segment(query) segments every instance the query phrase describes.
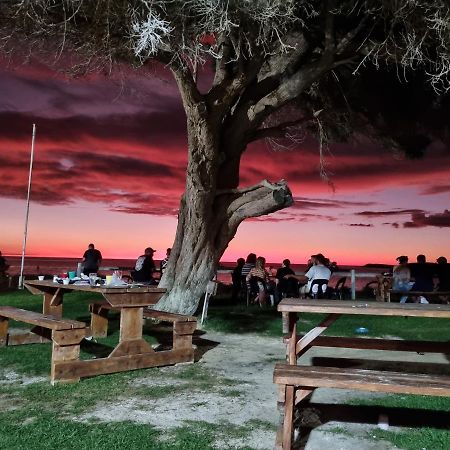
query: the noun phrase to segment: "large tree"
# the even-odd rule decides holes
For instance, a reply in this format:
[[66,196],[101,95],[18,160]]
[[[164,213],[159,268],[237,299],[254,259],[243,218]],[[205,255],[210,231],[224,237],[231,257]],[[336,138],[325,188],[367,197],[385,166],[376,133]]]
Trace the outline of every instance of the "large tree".
[[157,60],[171,70],[178,85],[187,119],[188,161],[185,192],[181,198],[176,236],[167,270],[160,283],[169,290],[158,306],[163,309],[191,313],[195,310],[207,282],[211,279],[224,252],[243,220],[277,211],[292,204],[292,195],[285,181],[273,183],[266,181],[247,187],[239,186],[239,169],[242,156],[250,142],[264,138],[277,138],[303,130],[317,134],[320,148],[331,138],[347,139],[356,131],[419,153],[433,137],[433,126],[426,127],[420,117],[405,115],[410,131],[405,133],[400,118],[390,112],[391,103],[378,100],[387,96],[377,79],[384,79],[394,95],[399,85],[406,94],[399,101],[407,99],[412,90],[419,90],[427,108],[435,110],[440,98],[449,88],[450,60],[450,10],[446,0],[356,0],[352,1],[308,0],[2,0],[0,14],[3,52],[20,47],[42,58],[51,53],[60,57],[59,63],[80,71],[111,66],[121,60],[137,66]]

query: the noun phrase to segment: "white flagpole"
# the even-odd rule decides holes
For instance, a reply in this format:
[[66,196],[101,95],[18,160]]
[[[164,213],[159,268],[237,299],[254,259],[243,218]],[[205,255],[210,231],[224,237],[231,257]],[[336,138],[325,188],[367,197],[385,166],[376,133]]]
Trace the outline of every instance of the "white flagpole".
[[24,285],[23,284],[23,277],[24,263],[25,253],[27,238],[28,220],[29,214],[29,205],[31,188],[32,174],[33,163],[34,155],[34,146],[36,131],[36,127],[33,123],[32,137],[30,162],[28,184],[25,221],[24,233],[22,251],[21,265],[19,281],[19,289],[23,289]]

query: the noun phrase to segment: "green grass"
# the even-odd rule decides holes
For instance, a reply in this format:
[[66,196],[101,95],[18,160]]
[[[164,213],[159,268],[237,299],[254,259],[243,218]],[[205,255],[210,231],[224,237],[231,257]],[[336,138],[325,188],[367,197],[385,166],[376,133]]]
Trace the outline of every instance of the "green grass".
[[370,432],[370,436],[376,439],[383,439],[392,443],[403,450],[448,450],[450,447],[450,431],[441,430],[437,431],[435,429],[423,427],[419,429],[410,429],[398,432],[393,432],[376,429]]

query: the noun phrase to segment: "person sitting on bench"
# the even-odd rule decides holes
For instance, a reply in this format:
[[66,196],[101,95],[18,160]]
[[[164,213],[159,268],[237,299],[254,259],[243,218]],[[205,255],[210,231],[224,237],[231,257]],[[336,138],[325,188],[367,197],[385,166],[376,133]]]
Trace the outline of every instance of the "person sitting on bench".
[[[422,254],[418,254],[416,260],[417,258],[417,263],[409,265],[411,273],[411,278],[414,279],[414,283],[411,289],[413,291],[432,292],[434,289],[434,284],[433,279],[435,272],[435,265],[426,262],[426,257]],[[422,303],[428,303],[428,300],[422,296],[416,301]]]
[[[408,266],[408,256],[400,256],[395,259],[398,261],[398,265],[393,268],[392,289],[406,292],[410,290],[413,284],[410,280],[411,276],[410,270]],[[409,296],[405,295],[400,298],[400,303],[406,303]]]
[[313,264],[309,270],[303,275],[287,275],[284,277],[288,279],[293,278],[297,280],[302,283],[307,283],[300,288],[300,297],[304,298],[306,294],[310,294],[311,286],[314,280],[330,280],[331,272],[329,268],[325,266],[326,259],[323,254],[319,253],[319,254],[310,256]]
[[148,247],[144,250],[144,255],[139,256],[136,262],[134,271],[131,271],[131,276],[134,282],[142,282],[148,284],[157,284],[153,277],[156,267],[153,259],[153,255],[155,252],[154,248]]

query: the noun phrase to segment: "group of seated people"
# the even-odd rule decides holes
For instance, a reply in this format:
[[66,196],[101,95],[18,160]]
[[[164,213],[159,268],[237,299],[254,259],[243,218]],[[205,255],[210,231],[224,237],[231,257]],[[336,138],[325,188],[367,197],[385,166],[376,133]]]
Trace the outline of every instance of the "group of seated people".
[[261,256],[257,257],[255,253],[250,253],[246,260],[239,258],[236,266],[232,273],[233,289],[232,297],[235,301],[243,288],[252,296],[251,302],[257,303],[261,306],[267,303],[268,299],[271,298],[271,303],[278,303],[283,297],[297,297],[316,296],[321,289],[325,292],[329,280],[333,271],[337,269],[336,263],[332,263],[320,253],[312,256],[308,262],[308,266],[305,275],[296,275],[291,266],[290,259],[283,260],[282,266],[277,270],[275,276],[265,268],[265,258]]
[[[393,268],[392,287],[393,290],[409,292],[407,291],[433,292],[431,291],[450,292],[450,266],[444,256],[437,258],[436,263],[427,263],[425,255],[419,254],[416,259],[417,263],[408,263],[408,256],[403,255],[396,258],[398,264]],[[426,296],[419,296],[416,301],[423,303],[428,303]],[[408,299],[408,294],[401,297],[400,302],[405,303]],[[444,295],[442,300],[448,302]]]

